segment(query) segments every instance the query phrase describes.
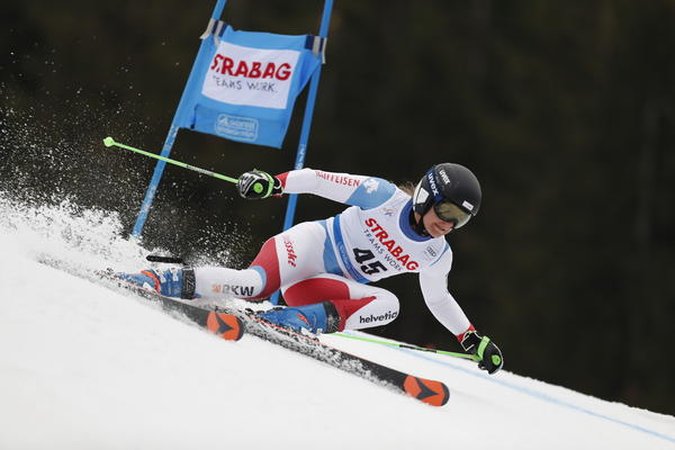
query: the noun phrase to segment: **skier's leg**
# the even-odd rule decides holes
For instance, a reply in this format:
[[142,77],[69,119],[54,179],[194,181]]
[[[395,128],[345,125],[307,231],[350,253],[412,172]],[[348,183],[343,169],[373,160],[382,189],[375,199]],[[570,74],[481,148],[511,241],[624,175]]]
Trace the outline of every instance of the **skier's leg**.
[[305,222],[297,225],[265,242],[255,259],[247,269],[240,270],[223,267],[197,267],[193,269],[172,269],[161,271],[149,269],[136,274],[118,274],[119,278],[157,291],[164,295],[186,298],[205,297],[235,297],[251,300],[261,300],[269,296],[282,285],[291,284],[297,281],[323,272],[323,250],[326,234],[322,226],[314,222]]
[[397,297],[387,290],[358,283],[340,276],[329,274],[321,274],[295,283],[282,289],[283,295],[288,307],[269,311],[261,315],[268,321],[296,330],[306,329],[315,333],[320,330],[325,333],[348,329],[360,329],[383,325],[392,321],[398,316],[399,304]]
[[[162,295],[187,299],[193,299],[199,297],[226,297],[257,298],[264,292],[266,276],[257,269],[238,270],[221,267],[207,267],[187,268],[171,268],[166,270],[146,269],[138,273],[117,273],[115,277],[149,290],[154,290]],[[264,245],[262,251],[267,250]]]
[[208,298],[219,297],[235,297],[250,300],[258,300],[264,298],[279,288],[278,264],[276,246],[275,241],[277,237],[272,237],[264,243],[254,261],[247,269],[240,270],[223,267],[214,267],[210,266],[198,267],[194,269],[195,277],[195,296]]
[[314,222],[305,222],[297,225],[277,235],[265,242],[260,251],[247,269],[241,270],[214,267],[202,268],[195,268],[196,293],[201,296],[226,295],[252,300],[261,300],[267,298],[282,285],[291,284],[324,271],[322,250],[326,236],[323,227]]

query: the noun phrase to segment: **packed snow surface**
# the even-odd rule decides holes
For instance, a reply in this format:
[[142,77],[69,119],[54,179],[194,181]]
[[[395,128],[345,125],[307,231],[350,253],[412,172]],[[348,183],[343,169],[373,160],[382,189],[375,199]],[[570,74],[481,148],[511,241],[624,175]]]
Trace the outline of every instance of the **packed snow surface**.
[[123,292],[116,292],[38,262],[48,259],[66,260],[76,269],[113,267],[124,271],[144,267],[147,250],[123,237],[115,214],[80,209],[66,202],[56,206],[30,207],[0,198],[0,425],[0,449],[189,449],[193,448],[300,449],[460,449],[675,449],[675,418],[598,399],[505,370],[492,377],[480,371],[471,363],[444,356],[385,347],[335,336],[323,336],[327,343],[415,375],[444,381],[452,391],[449,403],[441,408],[431,407],[326,365],[249,336],[236,343],[227,342]]

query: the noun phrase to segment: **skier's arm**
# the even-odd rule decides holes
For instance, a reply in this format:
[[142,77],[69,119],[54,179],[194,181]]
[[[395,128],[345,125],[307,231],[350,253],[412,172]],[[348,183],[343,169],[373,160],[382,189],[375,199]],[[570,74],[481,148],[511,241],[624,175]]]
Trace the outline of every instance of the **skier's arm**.
[[429,268],[420,272],[419,277],[420,285],[425,302],[427,306],[434,316],[439,322],[456,336],[460,336],[472,327],[471,323],[453,296],[448,292],[447,285],[447,277],[451,267],[452,261],[452,253],[448,248],[438,261],[437,261]]
[[493,374],[503,366],[503,359],[501,351],[489,338],[478,333],[452,295],[447,291],[447,278],[452,262],[452,254],[448,249],[435,264],[426,270],[420,272],[419,276],[421,289],[427,306],[438,321],[454,334],[466,352],[476,355],[479,367]]
[[335,173],[305,168],[284,173],[277,176],[281,182],[284,193],[295,194],[312,194],[348,205],[354,205],[367,209],[378,206],[391,198],[396,189],[395,185],[385,180],[379,178],[341,173]]
[[284,193],[293,194],[313,194],[345,204],[358,206],[364,209],[376,207],[390,199],[396,190],[396,186],[385,180],[377,178],[341,173],[335,173],[316,170],[306,168],[287,172],[274,176],[261,171],[255,170],[243,174],[238,181],[238,189],[242,197],[252,199],[260,199]]

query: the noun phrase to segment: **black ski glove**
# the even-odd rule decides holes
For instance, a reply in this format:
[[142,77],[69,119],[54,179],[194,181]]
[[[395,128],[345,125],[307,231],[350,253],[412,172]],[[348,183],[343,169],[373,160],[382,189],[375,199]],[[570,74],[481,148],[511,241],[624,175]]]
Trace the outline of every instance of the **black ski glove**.
[[262,199],[270,197],[272,195],[280,195],[283,191],[281,181],[277,178],[263,171],[255,169],[241,175],[237,183],[238,190],[241,197],[249,199]]
[[488,337],[484,337],[472,330],[465,333],[461,345],[465,351],[478,357],[478,365],[480,369],[485,370],[490,374],[493,374],[502,368],[503,364],[503,357],[500,350]]

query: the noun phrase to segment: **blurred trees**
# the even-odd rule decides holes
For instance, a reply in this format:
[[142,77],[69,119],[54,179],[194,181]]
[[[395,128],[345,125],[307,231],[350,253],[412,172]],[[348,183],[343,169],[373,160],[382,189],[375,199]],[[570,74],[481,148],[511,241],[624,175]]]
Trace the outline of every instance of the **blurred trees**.
[[[386,1],[337,0],[306,165],[310,167],[382,176],[396,182],[415,180],[434,162],[457,161],[475,169],[485,191],[480,217],[450,238],[456,257],[448,285],[475,324],[502,346],[508,369],[607,398],[675,414],[675,388],[670,380],[674,364],[666,355],[675,334],[675,234],[675,157],[674,152],[675,0],[640,2],[624,0],[542,2],[530,0],[496,1]],[[106,135],[149,149],[160,148],[214,2],[147,1],[53,2],[33,0],[9,5],[1,19],[6,38],[1,41],[0,189],[62,193],[76,197],[83,204],[117,210],[131,227],[154,163],[139,157],[112,153],[99,144]],[[146,243],[194,257],[228,247],[230,264],[246,265],[264,239],[281,228],[284,202],[242,202],[229,186],[176,169],[168,169],[147,226]],[[254,166],[280,172],[292,166],[299,125],[296,118],[283,151],[253,148],[183,131],[172,154],[179,160],[235,175]],[[317,31],[321,1],[231,0],[225,15],[237,28],[301,33]],[[415,276],[382,282],[401,297],[402,318],[376,332],[392,337],[447,348],[457,344],[424,307]],[[297,220],[317,219],[338,212],[341,207],[320,199],[302,197]]]

